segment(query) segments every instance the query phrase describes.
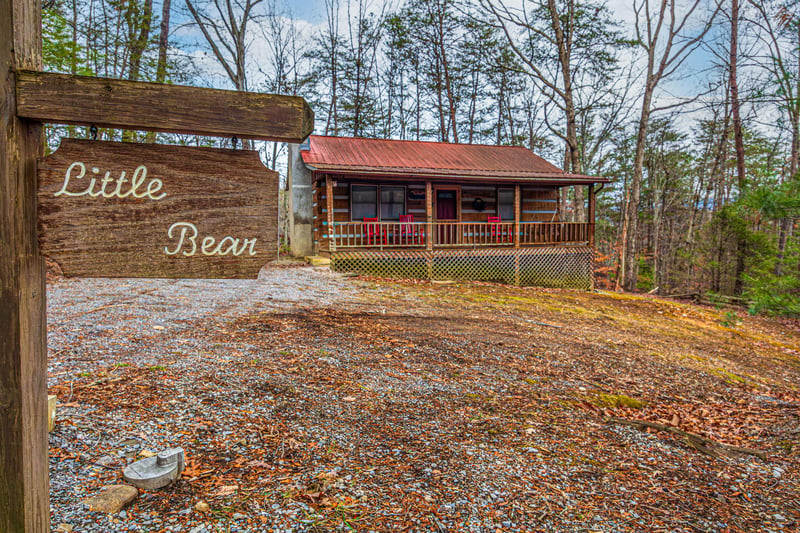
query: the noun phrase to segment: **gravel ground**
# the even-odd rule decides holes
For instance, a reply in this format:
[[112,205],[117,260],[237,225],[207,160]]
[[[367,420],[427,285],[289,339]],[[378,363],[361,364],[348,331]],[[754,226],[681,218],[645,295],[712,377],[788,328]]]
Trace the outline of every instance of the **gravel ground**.
[[[104,516],[87,512],[80,500],[92,495],[104,482],[119,480],[121,468],[136,459],[142,450],[157,450],[185,444],[180,434],[164,432],[164,424],[180,424],[189,418],[182,413],[186,398],[163,397],[167,408],[144,417],[125,408],[114,409],[114,385],[107,389],[109,395],[99,400],[100,408],[73,401],[72,394],[64,395],[61,391],[73,392],[74,384],[81,381],[97,386],[116,383],[115,374],[130,368],[149,368],[167,374],[166,360],[169,368],[168,378],[179,384],[184,376],[191,380],[195,357],[204,357],[206,345],[192,334],[200,323],[204,327],[221,328],[233,318],[258,311],[297,311],[309,307],[346,306],[356,301],[360,287],[327,270],[290,264],[263,269],[257,280],[62,279],[48,285],[48,387],[59,387],[58,427],[50,436],[50,447],[59,453],[50,459],[52,527],[78,532],[135,531],[218,531],[213,525],[204,530],[202,519],[193,525],[186,520],[194,501],[176,517],[148,516],[131,522],[125,510],[118,516]],[[209,416],[224,419],[226,414],[211,408]],[[230,531],[261,531],[262,527],[237,529],[235,523]]]
[[[799,364],[778,365],[793,387],[747,387],[696,367],[677,369],[654,352],[664,340],[648,337],[638,325],[601,309],[611,301],[598,296],[590,312],[565,316],[541,300],[518,303],[533,293],[489,286],[379,283],[337,276],[322,268],[267,268],[257,281],[157,280],[60,280],[48,286],[49,385],[60,401],[56,430],[50,435],[52,525],[55,530],[82,532],[441,531],[795,531],[800,521],[796,440],[800,410],[795,394]],[[717,438],[736,437],[754,419],[762,429],[743,433],[744,444],[770,449],[767,463],[752,457],[710,458],[674,439],[607,424],[584,398],[605,389],[645,395],[654,418],[668,407],[688,418],[699,405],[736,427],[714,426]],[[187,467],[181,480],[166,489],[144,493],[118,516],[89,512],[80,501],[108,484],[121,482],[121,467],[148,452],[176,446],[186,449]],[[680,348],[690,355],[718,350],[716,364],[727,356],[714,336]],[[568,292],[552,305],[580,299]],[[209,503],[208,513],[195,510],[199,500]],[[780,345],[796,347],[796,337]]]

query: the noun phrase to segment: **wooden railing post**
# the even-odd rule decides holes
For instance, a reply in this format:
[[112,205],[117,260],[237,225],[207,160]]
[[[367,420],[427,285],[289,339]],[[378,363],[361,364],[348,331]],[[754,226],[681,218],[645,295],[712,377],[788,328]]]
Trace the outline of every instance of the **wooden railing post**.
[[0,0],[0,70],[3,82],[0,86],[0,244],[0,364],[0,483],[0,530],[4,533],[45,533],[49,531],[50,519],[48,477],[46,299],[44,260],[39,252],[37,233],[36,159],[43,151],[40,123],[16,117],[16,73],[18,69],[42,69],[40,0]]
[[326,195],[327,217],[329,244],[329,251],[334,252],[336,251],[336,236],[334,222],[334,200],[332,179],[330,175],[326,175]]
[[432,185],[430,181],[427,181],[425,190],[426,200],[426,250],[431,253],[426,254],[426,259],[427,275],[428,279],[433,279],[433,256],[432,252],[433,248],[433,215],[432,206],[433,202],[432,195]]
[[596,199],[594,189],[594,184],[590,184],[588,187],[588,196],[589,206],[587,216],[588,245],[593,247],[595,243],[594,226],[595,221]]
[[432,206],[433,202],[432,195],[432,185],[429,180],[426,184],[426,220],[427,224],[426,235],[426,249],[430,252],[433,248],[433,219]]
[[514,208],[514,218],[515,216],[514,225],[514,247],[519,249],[520,245],[520,232],[521,210],[521,188],[519,184],[515,185]]

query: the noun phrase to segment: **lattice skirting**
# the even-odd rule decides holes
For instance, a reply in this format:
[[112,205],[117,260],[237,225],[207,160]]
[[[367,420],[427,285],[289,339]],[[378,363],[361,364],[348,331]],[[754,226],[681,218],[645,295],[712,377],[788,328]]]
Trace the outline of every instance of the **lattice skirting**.
[[552,247],[509,249],[459,249],[449,250],[339,251],[331,253],[331,269],[340,272],[355,272],[359,274],[408,279],[461,280],[495,281],[522,286],[533,286],[592,290],[594,285],[593,264],[593,248],[586,246],[560,246]]

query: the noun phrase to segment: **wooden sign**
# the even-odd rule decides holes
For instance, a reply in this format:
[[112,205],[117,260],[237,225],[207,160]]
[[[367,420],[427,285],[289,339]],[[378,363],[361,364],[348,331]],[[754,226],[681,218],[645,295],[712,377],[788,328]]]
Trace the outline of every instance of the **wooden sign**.
[[39,238],[41,253],[56,261],[67,276],[100,277],[198,278],[255,278],[265,262],[277,259],[278,174],[268,170],[253,151],[64,139],[57,151],[38,161]]

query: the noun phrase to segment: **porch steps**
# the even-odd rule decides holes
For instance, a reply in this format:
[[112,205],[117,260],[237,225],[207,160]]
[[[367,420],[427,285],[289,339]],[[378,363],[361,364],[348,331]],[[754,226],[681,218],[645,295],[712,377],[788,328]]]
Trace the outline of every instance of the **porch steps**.
[[313,267],[329,267],[331,262],[330,258],[319,256],[307,256],[303,259]]

